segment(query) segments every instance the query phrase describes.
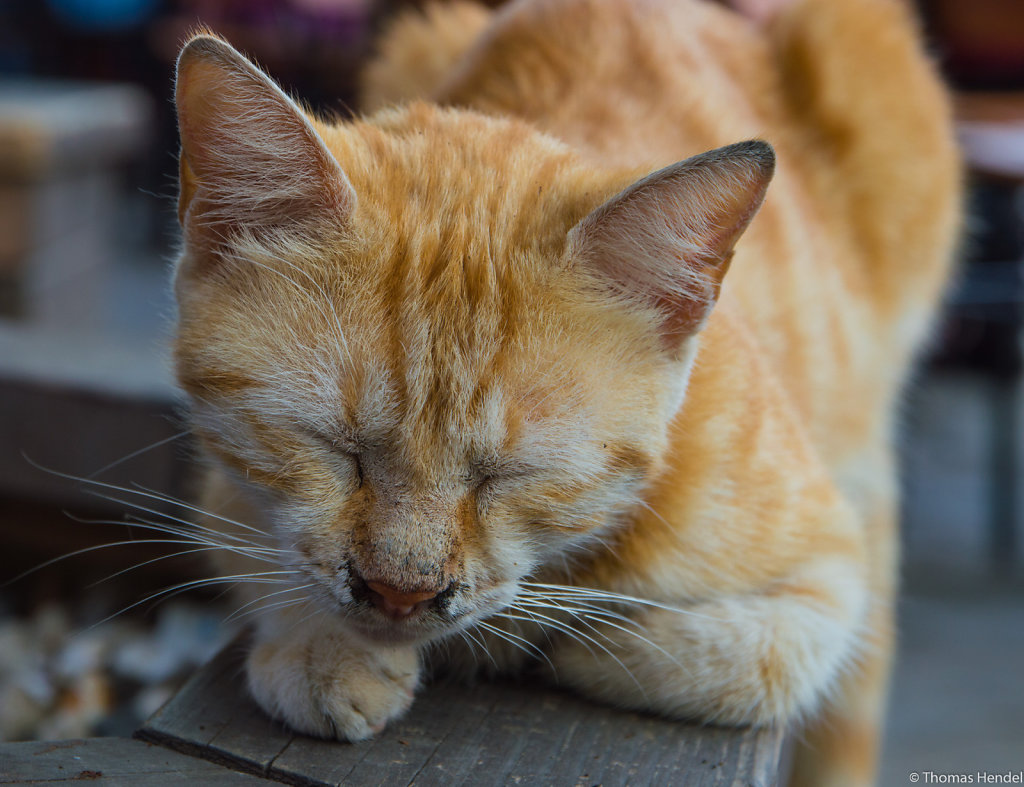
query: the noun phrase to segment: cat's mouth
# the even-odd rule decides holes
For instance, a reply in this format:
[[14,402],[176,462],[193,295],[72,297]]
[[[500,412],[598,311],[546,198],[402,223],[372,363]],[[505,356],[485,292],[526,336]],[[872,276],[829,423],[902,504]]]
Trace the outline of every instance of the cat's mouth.
[[357,634],[365,639],[383,644],[419,644],[443,638],[465,628],[506,606],[508,591],[502,587],[495,587],[484,593],[472,594],[460,583],[454,583],[445,591],[430,598],[417,600],[413,598],[387,599],[386,594],[382,600],[369,593],[357,594],[355,603],[346,605],[346,622]]
[[388,645],[415,644],[422,640],[427,639],[421,626],[417,625],[399,624],[388,623],[383,621],[377,623],[359,618],[349,617],[346,622],[348,626],[361,638],[370,642]]
[[374,610],[360,609],[346,615],[346,625],[362,638],[371,642],[387,645],[409,645],[422,644],[446,637],[466,627],[479,618],[480,614],[449,615],[424,610],[400,619],[396,619],[380,614]]

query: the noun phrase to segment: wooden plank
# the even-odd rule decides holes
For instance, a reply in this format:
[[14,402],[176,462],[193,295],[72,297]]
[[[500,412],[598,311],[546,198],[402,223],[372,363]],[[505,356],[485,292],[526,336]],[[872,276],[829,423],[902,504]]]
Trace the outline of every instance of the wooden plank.
[[64,785],[70,782],[87,782],[91,784],[154,787],[184,783],[189,780],[205,786],[268,784],[267,780],[223,768],[205,760],[189,757],[169,749],[135,740],[119,738],[95,738],[82,740],[10,743],[0,744],[0,784]]
[[212,662],[192,676],[172,701],[159,710],[136,735],[140,738],[170,745],[183,752],[258,773],[267,773],[272,762],[291,741],[294,735],[264,715],[247,694],[241,672],[245,645],[236,642],[229,646]]
[[483,683],[467,686],[439,683],[425,688],[408,714],[372,741],[353,744],[325,741],[293,734],[266,718],[246,693],[242,673],[242,645],[230,646],[198,674],[138,732],[139,737],[246,771],[293,784],[350,786],[388,784],[428,786],[529,784],[612,785],[640,784],[671,785],[683,783],[697,787],[767,786],[776,784],[782,738],[778,731],[695,726],[608,708],[532,681]]

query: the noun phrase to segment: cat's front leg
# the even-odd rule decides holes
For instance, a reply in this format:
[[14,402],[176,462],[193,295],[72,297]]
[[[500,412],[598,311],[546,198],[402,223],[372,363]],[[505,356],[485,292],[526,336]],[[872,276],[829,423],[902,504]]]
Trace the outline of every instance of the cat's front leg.
[[348,633],[335,622],[315,616],[309,620],[296,623],[278,619],[261,626],[246,664],[248,683],[252,695],[265,711],[297,731],[316,736],[354,741],[372,737],[409,708],[420,679],[420,666],[417,650],[411,646],[387,646],[365,643]]
[[850,567],[823,562],[819,567],[758,593],[725,596],[695,604],[634,607],[627,623],[619,616],[602,625],[589,607],[586,626],[577,626],[578,636],[560,638],[550,653],[555,679],[587,695],[616,705],[658,712],[676,718],[730,724],[785,725],[813,711],[857,651],[867,597],[861,580]]

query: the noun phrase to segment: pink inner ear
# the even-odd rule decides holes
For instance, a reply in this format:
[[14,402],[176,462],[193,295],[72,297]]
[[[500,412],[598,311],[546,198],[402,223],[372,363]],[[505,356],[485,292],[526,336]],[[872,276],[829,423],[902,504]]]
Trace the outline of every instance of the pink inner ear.
[[253,231],[315,218],[317,214],[330,213],[333,221],[349,216],[355,205],[355,194],[345,175],[303,113],[273,81],[222,40],[200,36],[187,44],[179,59],[176,95],[184,161],[182,196],[198,198],[191,210],[202,225],[227,229],[244,227]]
[[657,307],[664,315],[662,331],[670,345],[699,331],[718,297],[722,281],[731,260],[733,247],[760,207],[774,168],[774,155],[770,146],[762,142],[747,142],[725,147],[679,162],[638,181],[586,217],[569,235],[577,258],[606,281],[621,298]]

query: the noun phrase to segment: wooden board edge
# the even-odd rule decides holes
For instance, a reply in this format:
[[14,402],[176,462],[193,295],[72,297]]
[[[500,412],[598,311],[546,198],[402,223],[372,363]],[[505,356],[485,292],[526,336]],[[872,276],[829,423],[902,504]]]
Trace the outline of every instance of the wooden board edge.
[[194,758],[204,760],[216,765],[279,783],[294,785],[298,787],[323,787],[323,782],[304,779],[294,774],[276,770],[272,767],[262,768],[247,760],[212,746],[205,746],[151,729],[144,726],[132,734],[133,739],[163,747]]

